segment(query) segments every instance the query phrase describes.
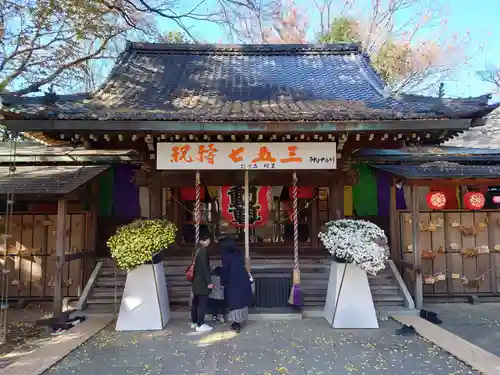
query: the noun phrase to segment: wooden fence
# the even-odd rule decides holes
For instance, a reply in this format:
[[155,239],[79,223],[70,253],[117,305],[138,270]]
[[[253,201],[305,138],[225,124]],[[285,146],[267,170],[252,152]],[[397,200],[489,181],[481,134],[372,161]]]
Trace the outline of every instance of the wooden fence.
[[[498,278],[500,274],[500,211],[482,211],[478,212],[464,211],[444,211],[442,212],[421,212],[419,219],[419,238],[422,255],[422,268],[424,288],[424,296],[439,295],[457,296],[466,294],[491,295],[500,295],[500,284]],[[412,245],[412,231],[411,212],[401,211],[399,217],[400,238],[402,261],[408,263],[414,263],[414,257]],[[411,270],[406,267],[403,276],[408,287],[413,291],[414,276]]]
[[[9,270],[8,295],[12,299],[22,298],[31,299],[52,297],[54,289],[54,276],[56,268],[56,231],[57,215],[50,214],[15,213],[12,219],[12,236],[9,240],[7,252],[7,263],[4,267]],[[63,294],[67,297],[76,297],[80,295],[93,265],[94,257],[93,253],[86,251],[88,244],[89,212],[79,212],[67,214],[66,220],[65,243],[66,252],[63,273]],[[0,246],[1,257],[0,261],[2,265],[5,252],[3,242]],[[2,227],[4,218],[2,216]]]

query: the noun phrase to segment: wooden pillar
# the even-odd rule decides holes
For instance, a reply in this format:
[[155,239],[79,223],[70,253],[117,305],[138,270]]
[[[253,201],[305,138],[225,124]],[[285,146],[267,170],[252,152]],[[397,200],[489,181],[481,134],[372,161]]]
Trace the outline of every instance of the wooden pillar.
[[413,185],[411,187],[412,215],[412,246],[414,257],[414,262],[415,296],[415,307],[420,310],[423,306],[423,283],[421,269],[421,258],[420,239],[419,216],[420,216],[419,209],[419,202],[418,187]]
[[249,204],[250,200],[249,193],[249,174],[248,170],[245,170],[244,181],[244,220],[245,226],[244,224],[245,247],[245,265],[248,272],[252,271],[251,270],[250,247],[250,242],[249,213]]
[[65,250],[66,223],[67,201],[65,198],[60,198],[58,202],[56,237],[56,267],[54,285],[53,318],[57,318],[61,315],[63,306],[63,296],[62,281]]
[[173,207],[172,208],[173,214],[171,219],[178,229],[177,231],[175,243],[178,245],[180,244],[182,235],[182,224],[181,209],[182,209],[180,205],[180,189],[177,187],[171,189],[172,199],[172,203]]
[[90,211],[90,216],[89,239],[89,251],[96,251],[97,227],[98,229],[97,222],[99,211],[99,180],[93,180],[91,187],[91,199],[89,207]]
[[314,193],[313,195],[315,198],[312,203],[312,208],[311,229],[310,233],[311,237],[311,243],[314,249],[315,248],[319,248],[319,240],[318,236],[319,230],[319,188],[315,187],[317,188],[314,188]]
[[344,179],[338,178],[338,174],[334,172],[331,177],[329,191],[329,202],[330,220],[336,220],[343,219],[344,215]]
[[98,225],[99,203],[99,182],[96,178],[91,185],[91,191],[89,208],[90,212],[88,224],[89,224],[88,231],[88,245],[86,250],[92,252],[92,255],[85,258],[85,266],[84,283],[86,283],[89,275],[90,276],[95,265],[95,260],[97,256],[97,235]]
[[154,169],[150,171],[149,181],[150,199],[150,219],[158,219],[162,217],[162,204],[161,200],[162,196],[162,191],[161,172]]
[[398,220],[399,220],[396,203],[396,182],[395,178],[391,178],[390,195],[390,214],[389,218],[390,222],[390,240],[391,258],[398,266],[401,260],[399,244],[398,237],[399,239],[398,226]]

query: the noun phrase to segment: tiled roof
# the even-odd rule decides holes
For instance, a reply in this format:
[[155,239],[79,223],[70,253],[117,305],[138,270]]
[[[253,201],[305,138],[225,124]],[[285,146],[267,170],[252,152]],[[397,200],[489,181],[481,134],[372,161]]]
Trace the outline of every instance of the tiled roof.
[[358,45],[347,44],[325,45],[188,45],[131,43],[117,62],[108,79],[95,93],[58,97],[54,105],[45,97],[34,99],[4,97],[4,111],[22,114],[26,118],[52,119],[153,120],[199,121],[325,121],[451,118],[470,119],[482,116],[493,109],[488,104],[489,96],[465,99],[442,99],[408,95],[393,95],[387,91]]
[[350,158],[357,161],[381,163],[409,163],[440,161],[467,163],[479,162],[483,163],[488,162],[495,162],[497,165],[500,161],[500,149],[477,148],[442,146],[420,146],[416,147],[408,147],[396,149],[361,149],[354,151]]
[[486,125],[475,127],[463,132],[463,133],[444,143],[443,145],[447,146],[462,147],[495,149],[500,150],[500,109],[496,109],[486,117]]
[[487,178],[494,179],[500,177],[500,166],[494,165],[462,165],[455,163],[443,161],[439,161],[416,165],[372,165],[376,168],[407,179],[427,179],[450,178],[458,179],[481,178]]
[[[22,141],[17,143],[15,150],[15,160],[16,164],[24,164],[59,163],[74,164],[89,163],[110,164],[120,162],[141,162],[141,156],[134,150],[125,150],[121,149],[117,150],[109,149],[85,149],[82,147],[62,146],[53,146],[49,147],[28,141]],[[0,142],[0,164],[5,164],[11,162],[11,154],[13,150],[10,143],[6,142]]]
[[70,193],[107,169],[109,166],[17,166],[16,171],[14,175],[9,176],[9,167],[0,167],[0,194],[5,194],[12,191],[16,194],[39,194],[62,195]]

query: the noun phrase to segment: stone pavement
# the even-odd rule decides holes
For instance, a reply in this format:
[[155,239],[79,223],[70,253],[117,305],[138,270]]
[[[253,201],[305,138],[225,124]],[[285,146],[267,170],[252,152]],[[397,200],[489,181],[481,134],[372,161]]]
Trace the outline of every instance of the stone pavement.
[[500,303],[485,303],[474,305],[463,303],[450,303],[448,304],[443,303],[439,304],[425,305],[427,309],[438,312],[438,317],[444,321],[441,327],[462,338],[497,356],[500,356]]
[[392,320],[381,322],[380,330],[332,330],[323,318],[274,322],[268,321],[251,321],[239,335],[227,331],[227,326],[219,326],[213,333],[199,334],[190,330],[184,321],[171,321],[165,330],[158,332],[115,332],[109,326],[44,374],[59,375],[79,374],[84,375],[123,375],[127,374],[148,375],[239,375],[306,375],[346,375],[350,374],[365,375],[440,375],[479,374],[448,354],[418,337],[401,337],[394,334],[399,324]]

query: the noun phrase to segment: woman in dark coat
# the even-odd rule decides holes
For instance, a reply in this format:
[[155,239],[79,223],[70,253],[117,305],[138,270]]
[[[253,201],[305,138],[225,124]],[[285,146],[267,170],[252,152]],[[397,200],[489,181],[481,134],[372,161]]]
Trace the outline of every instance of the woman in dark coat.
[[225,290],[225,303],[229,311],[228,320],[232,322],[231,329],[239,332],[241,328],[241,324],[248,319],[248,308],[253,300],[253,294],[251,286],[250,276],[245,267],[244,259],[232,238],[223,238],[220,243],[222,267],[221,284]]
[[212,288],[210,260],[209,261],[208,247],[211,242],[210,235],[207,233],[200,234],[199,247],[195,253],[194,268],[194,272],[192,284],[192,293],[193,293],[191,309],[191,328],[196,328],[196,332],[206,332],[210,331],[214,328],[205,324],[205,316],[207,307],[208,297]]

